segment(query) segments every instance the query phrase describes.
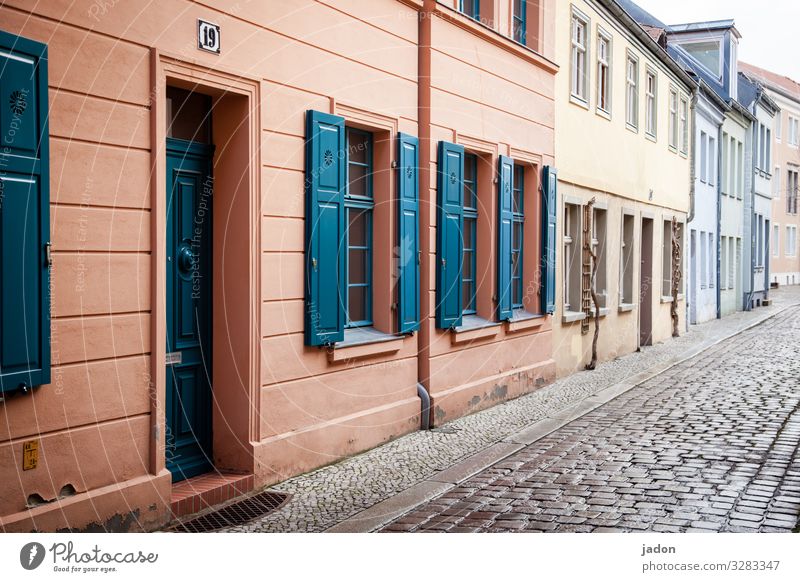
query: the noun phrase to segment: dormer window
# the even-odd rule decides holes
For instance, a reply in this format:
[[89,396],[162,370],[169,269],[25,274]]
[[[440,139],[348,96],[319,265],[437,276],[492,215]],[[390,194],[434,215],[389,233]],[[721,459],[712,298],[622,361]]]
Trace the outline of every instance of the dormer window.
[[679,44],[685,51],[710,72],[720,79],[722,78],[721,61],[721,57],[722,53],[720,40],[704,40],[700,41],[692,41]]

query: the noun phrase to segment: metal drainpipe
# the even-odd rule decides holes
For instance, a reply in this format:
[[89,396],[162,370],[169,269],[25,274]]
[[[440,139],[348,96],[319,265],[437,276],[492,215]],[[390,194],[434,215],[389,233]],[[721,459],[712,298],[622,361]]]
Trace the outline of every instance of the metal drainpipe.
[[755,140],[758,133],[757,103],[753,104],[753,115],[757,121],[752,123],[753,129],[751,136],[751,167],[750,171],[751,181],[751,187],[748,195],[750,198],[750,235],[749,240],[750,248],[750,262],[749,275],[750,283],[746,301],[744,306],[744,311],[752,311],[752,302],[754,294],[754,287],[755,255],[756,247],[754,233],[757,237],[757,225],[755,222],[755,210],[754,206],[755,202],[755,161],[757,153],[755,150]]
[[417,393],[422,402],[421,413],[421,424],[420,426],[421,430],[430,430],[430,403],[431,405],[430,397],[426,389],[421,383],[417,383]]
[[717,280],[716,293],[716,318],[721,320],[721,224],[721,213],[722,197],[721,184],[722,180],[720,174],[722,159],[721,153],[723,149],[722,141],[723,137],[722,125],[718,128],[717,151],[717,177],[716,181],[717,197],[717,221],[716,244],[717,253],[716,260],[716,276]]
[[[686,224],[687,227],[686,238],[690,245],[691,237],[691,230],[688,225],[693,221],[695,212],[696,180],[696,145],[697,141],[696,130],[696,107],[698,99],[699,86],[692,95],[690,102],[690,113],[689,117],[692,123],[690,134],[691,136],[691,145],[689,154],[690,166],[689,211]],[[686,333],[690,328],[690,314],[692,294],[689,286],[691,282],[691,277],[685,277],[685,321]],[[690,269],[693,269],[690,256],[686,263]]]

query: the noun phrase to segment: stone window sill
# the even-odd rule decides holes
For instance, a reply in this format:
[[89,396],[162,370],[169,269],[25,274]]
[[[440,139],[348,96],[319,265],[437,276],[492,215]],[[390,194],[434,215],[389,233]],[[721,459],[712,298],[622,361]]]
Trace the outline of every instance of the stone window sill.
[[[610,313],[610,309],[606,307],[601,307],[600,310],[599,315],[601,318],[605,317]],[[590,318],[593,319],[595,314],[595,310],[593,309],[592,308]]]
[[622,313],[627,312],[631,312],[635,309],[636,305],[637,304],[627,303],[621,303],[618,307],[618,312]]
[[562,323],[572,323],[584,320],[586,317],[585,313],[581,312],[565,311],[562,316]]
[[505,322],[506,330],[507,333],[511,333],[539,328],[546,322],[546,316],[539,314],[533,314],[520,309],[521,310],[515,310],[511,319]]
[[358,359],[381,356],[398,352],[402,347],[405,337],[381,332],[371,327],[346,329],[344,341],[334,344],[333,348],[328,350],[328,361],[334,363]]
[[454,345],[479,339],[483,339],[495,337],[499,331],[500,323],[486,320],[476,315],[469,315],[462,318],[462,325],[456,328],[451,329],[451,343]]
[[662,304],[671,303],[673,302],[673,297],[669,296],[664,296],[662,295],[660,299],[660,301]]

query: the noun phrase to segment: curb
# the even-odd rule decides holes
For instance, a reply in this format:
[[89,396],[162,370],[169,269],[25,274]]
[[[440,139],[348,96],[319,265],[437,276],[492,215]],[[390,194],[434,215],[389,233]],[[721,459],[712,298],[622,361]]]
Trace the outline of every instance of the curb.
[[546,417],[470,456],[397,494],[351,516],[324,531],[328,533],[367,533],[372,532],[428,501],[443,494],[487,468],[499,462],[557,430],[670,369],[727,340],[765,323],[790,309],[800,306],[800,301],[786,305],[774,313],[749,322],[731,331],[707,339],[678,355],[606,388],[576,403],[566,406],[551,416]]

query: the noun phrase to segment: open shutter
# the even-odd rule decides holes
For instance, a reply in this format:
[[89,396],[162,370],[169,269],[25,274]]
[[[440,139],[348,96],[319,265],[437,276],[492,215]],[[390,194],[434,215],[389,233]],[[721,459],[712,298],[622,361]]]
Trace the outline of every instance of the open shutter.
[[544,293],[544,309],[547,314],[555,314],[556,286],[556,253],[557,243],[556,234],[557,212],[557,169],[546,165],[543,169],[542,184],[543,210],[543,229],[542,286]]
[[306,208],[305,221],[306,239],[305,272],[305,345],[317,346],[330,344],[344,339],[345,312],[344,291],[346,287],[345,256],[346,245],[344,239],[346,232],[345,224],[344,201],[346,182],[345,118],[315,111],[308,111],[306,121],[306,169],[305,186]]
[[43,44],[0,31],[0,133],[2,140],[0,151],[0,393],[50,383],[50,334],[48,245],[49,241],[49,145],[48,110],[47,47]]
[[438,189],[437,226],[437,301],[436,320],[438,328],[446,329],[460,326],[462,322],[462,280],[463,243],[462,232],[463,228],[464,164],[464,150],[462,146],[440,141],[438,155],[437,183]]
[[513,318],[512,297],[512,229],[513,215],[512,200],[514,188],[514,159],[500,155],[498,172],[499,176],[498,185],[498,220],[497,263],[497,318],[501,321]]
[[419,183],[418,178],[419,142],[418,138],[400,133],[398,137],[398,241],[398,333],[410,333],[419,329],[419,293],[420,281],[419,252],[418,201]]

